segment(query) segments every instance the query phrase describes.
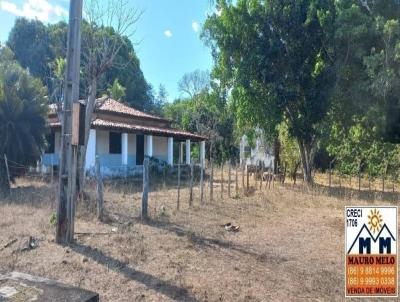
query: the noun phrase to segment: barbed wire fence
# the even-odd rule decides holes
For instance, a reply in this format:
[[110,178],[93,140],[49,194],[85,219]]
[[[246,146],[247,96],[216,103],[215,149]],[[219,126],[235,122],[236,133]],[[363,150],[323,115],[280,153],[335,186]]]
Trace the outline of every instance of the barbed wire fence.
[[[136,173],[130,173],[127,167],[120,166],[112,166],[106,168],[115,168],[118,172],[126,168],[126,173],[120,173],[116,175],[108,175],[97,158],[95,168],[92,173],[88,173],[85,188],[85,195],[80,197],[81,206],[86,207],[86,212],[96,216],[101,221],[105,221],[115,214],[138,217],[143,220],[162,217],[167,211],[186,211],[190,220],[191,209],[209,204],[218,205],[225,201],[236,200],[240,202],[240,197],[250,195],[257,191],[267,194],[268,190],[279,187],[310,192],[310,188],[302,181],[293,182],[287,176],[280,173],[275,174],[272,168],[265,167],[261,164],[254,166],[240,164],[236,161],[228,161],[217,165],[212,161],[205,162],[203,169],[200,163],[184,164],[176,164],[171,167],[165,165],[156,167],[149,159],[145,160],[144,165],[135,167]],[[330,165],[326,171],[316,171],[314,176],[315,182],[314,190],[315,194],[323,193],[335,196],[349,198],[398,200],[400,195],[398,178],[387,174],[377,176],[366,173],[361,170],[357,173],[349,174],[344,173]],[[7,169],[7,176],[11,188],[13,179],[23,179],[27,182],[43,183],[51,189],[52,208],[56,208],[58,181],[58,167],[53,165],[46,167],[39,164],[35,167],[28,166],[8,159],[4,156]],[[120,210],[123,203],[123,213],[115,213]]]
[[[146,197],[142,190],[147,187],[147,195],[151,202],[152,208],[155,212],[164,210],[157,205],[163,194],[168,193],[169,196],[173,196],[175,190],[176,211],[183,205],[190,208],[194,205],[200,205],[224,199],[232,196],[231,190],[235,190],[235,197],[241,191],[249,191],[249,172],[246,167],[231,163],[217,166],[211,161],[205,162],[203,169],[200,163],[184,164],[176,164],[172,167],[164,166],[156,171],[150,166],[149,180],[143,183],[143,171],[146,165],[137,168],[137,173],[133,175],[123,173],[117,176],[107,175],[98,158],[93,173],[88,173],[85,183],[85,189],[96,201],[96,215],[102,221],[105,201],[122,198],[126,201],[134,195],[139,193]],[[52,188],[54,204],[56,203],[58,180],[58,167],[54,165],[45,166],[39,163],[34,167],[15,162],[4,157],[7,167],[7,176],[12,187],[11,179],[23,179],[28,182],[38,182],[43,183]],[[118,165],[106,167],[110,169],[122,170],[123,166]],[[245,177],[247,177],[247,187],[240,188],[240,177],[243,185]],[[85,200],[89,196],[79,196]],[[220,194],[213,195],[218,189]],[[116,194],[121,196],[114,198]]]
[[[48,204],[52,210],[55,210],[57,205],[58,185],[57,171],[52,167],[44,169],[39,164],[35,167],[21,163],[8,159],[6,155],[3,155],[3,159],[6,167],[7,178],[10,190],[8,199],[11,202],[23,203],[30,202],[34,205],[34,199],[37,203],[37,197],[36,199],[30,194],[39,194],[41,202]],[[46,190],[23,190],[23,188],[29,188],[33,189],[36,185],[38,187],[45,184]]]

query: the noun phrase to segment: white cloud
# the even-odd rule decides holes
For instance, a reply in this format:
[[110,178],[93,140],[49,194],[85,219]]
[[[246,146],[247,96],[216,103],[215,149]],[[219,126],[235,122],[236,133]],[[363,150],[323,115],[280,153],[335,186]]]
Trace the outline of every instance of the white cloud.
[[171,38],[172,37],[172,33],[171,30],[166,30],[165,29],[164,34],[167,38]]
[[197,33],[200,29],[200,26],[198,22],[197,21],[193,21],[192,23],[192,27],[193,31]]
[[25,17],[29,19],[37,19],[44,22],[56,21],[63,17],[68,16],[68,11],[62,7],[58,5],[53,5],[47,0],[24,0],[21,8],[18,8],[16,4],[10,1],[5,0],[0,2],[0,10],[5,11],[17,16],[21,17]]
[[1,2],[0,3],[0,9],[11,13],[17,16],[20,16],[20,12],[15,4],[7,1],[3,1]]

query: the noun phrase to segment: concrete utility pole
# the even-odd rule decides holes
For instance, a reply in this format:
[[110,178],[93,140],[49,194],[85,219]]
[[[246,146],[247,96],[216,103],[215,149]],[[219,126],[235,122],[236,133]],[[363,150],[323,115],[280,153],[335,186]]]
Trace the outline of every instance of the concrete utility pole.
[[76,193],[76,161],[77,147],[71,145],[72,123],[72,107],[73,102],[78,102],[79,98],[79,73],[80,67],[81,33],[80,29],[82,18],[82,4],[83,0],[70,0],[69,21],[67,44],[66,79],[66,84],[64,92],[62,121],[61,122],[62,127],[61,146],[59,173],[59,196],[57,214],[56,243],[63,244],[73,241],[73,236]]

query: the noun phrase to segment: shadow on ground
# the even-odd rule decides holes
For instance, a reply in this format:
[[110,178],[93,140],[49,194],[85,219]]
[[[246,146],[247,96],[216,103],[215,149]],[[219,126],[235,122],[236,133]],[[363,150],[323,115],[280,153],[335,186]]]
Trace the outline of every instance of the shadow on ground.
[[174,233],[179,237],[186,236],[191,243],[196,246],[200,248],[206,248],[215,249],[216,247],[230,251],[234,251],[244,255],[252,257],[261,262],[267,262],[275,264],[283,263],[289,260],[282,256],[272,254],[267,251],[260,253],[232,242],[216,238],[205,237],[198,235],[192,231],[184,228],[183,227],[169,222],[154,220],[146,220],[145,224],[156,228]]
[[160,279],[154,276],[144,272],[136,270],[128,266],[128,264],[117,259],[111,257],[107,255],[100,250],[80,243],[70,244],[70,248],[76,252],[87,257],[100,264],[114,271],[123,275],[132,280],[140,283],[151,289],[152,289],[176,301],[184,301],[195,302],[198,300],[192,297],[186,288],[179,287],[168,282]]

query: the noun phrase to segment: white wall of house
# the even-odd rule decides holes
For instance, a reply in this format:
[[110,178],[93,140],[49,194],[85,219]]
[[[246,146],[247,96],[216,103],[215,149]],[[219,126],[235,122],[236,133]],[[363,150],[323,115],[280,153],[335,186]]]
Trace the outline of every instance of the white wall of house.
[[97,130],[96,154],[98,155],[103,154],[109,154],[109,131],[107,131]]
[[[110,175],[116,175],[120,173],[124,173],[126,166],[123,159],[123,154],[109,154],[109,143],[110,131],[106,130],[91,129],[89,138],[88,147],[86,155],[86,163],[85,168],[89,171],[94,171],[96,159],[98,155],[101,165],[102,173]],[[152,151],[153,157],[171,164],[173,163],[172,159],[173,145],[173,139],[168,137],[152,136]],[[44,154],[42,158],[43,166],[58,165],[58,159],[60,152],[61,140],[60,130],[55,131],[55,154]],[[128,141],[127,147],[128,151],[127,158],[125,157],[129,167],[133,167],[136,165],[137,147],[137,134],[127,133]],[[144,134],[144,150],[146,156],[148,151],[147,147],[150,136]],[[124,144],[121,140],[121,149],[124,149]],[[171,149],[168,146],[168,140],[170,140]],[[168,155],[168,148],[172,152]],[[122,134],[122,139],[125,137]]]
[[163,137],[153,136],[153,156],[158,159],[165,161],[167,161],[168,143],[168,139],[167,137]]
[[128,134],[128,154],[136,156],[136,134]]

